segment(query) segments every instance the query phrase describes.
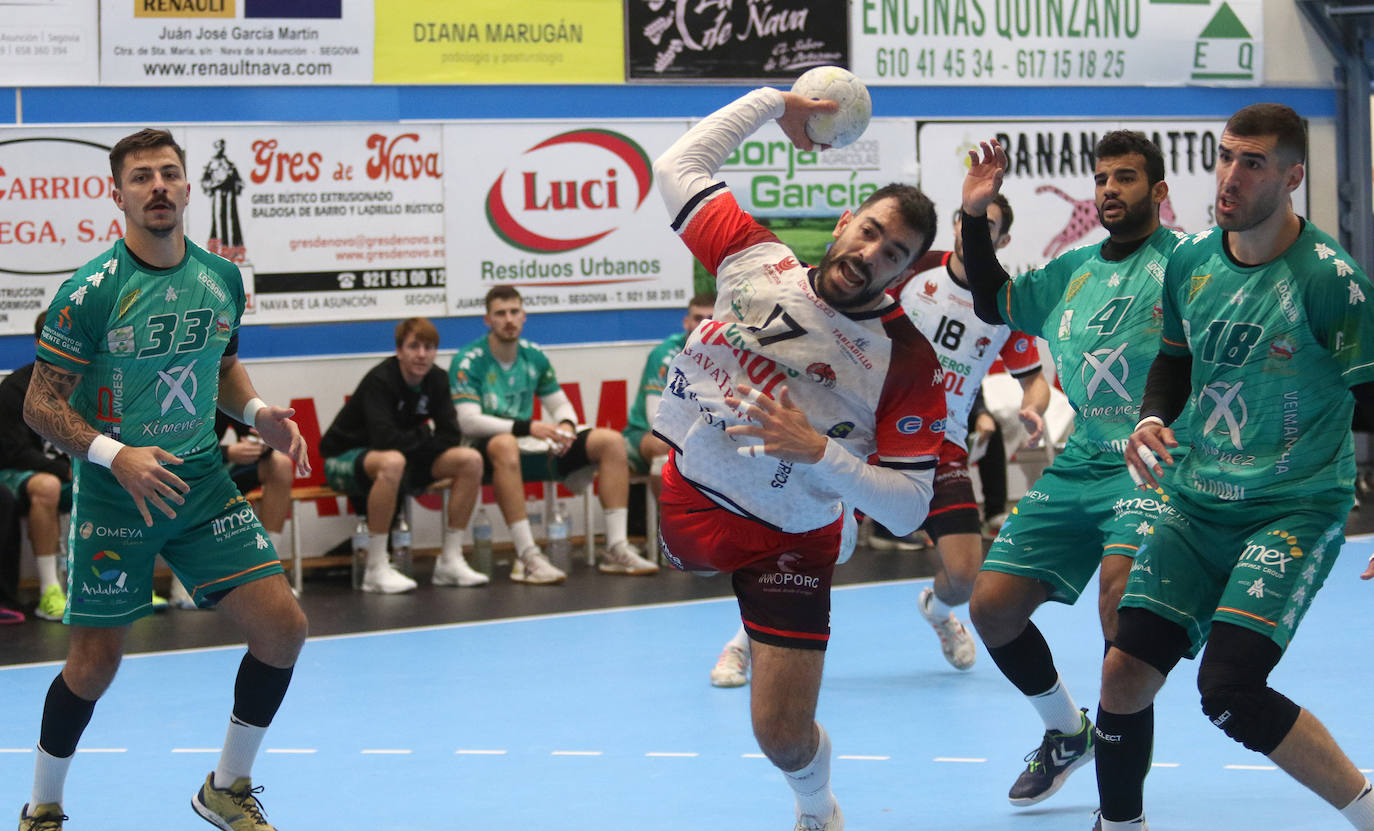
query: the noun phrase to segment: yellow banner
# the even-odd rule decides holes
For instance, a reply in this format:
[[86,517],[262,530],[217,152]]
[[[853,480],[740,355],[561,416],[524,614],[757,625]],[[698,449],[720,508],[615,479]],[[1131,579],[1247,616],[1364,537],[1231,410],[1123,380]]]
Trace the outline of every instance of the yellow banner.
[[375,82],[385,84],[570,84],[604,84],[624,82],[624,44],[621,0],[466,0],[458,4],[447,0],[390,0],[375,5]]
[[232,18],[236,16],[236,0],[133,0],[135,18],[154,17],[183,18]]

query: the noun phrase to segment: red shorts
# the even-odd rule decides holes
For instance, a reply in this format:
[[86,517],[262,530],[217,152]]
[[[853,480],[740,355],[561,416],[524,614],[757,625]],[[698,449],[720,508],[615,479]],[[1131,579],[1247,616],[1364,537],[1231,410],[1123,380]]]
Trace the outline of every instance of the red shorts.
[[842,517],[826,527],[799,534],[785,533],[722,508],[681,477],[671,454],[662,474],[660,537],[663,554],[676,569],[694,572],[730,572],[745,629],[753,640],[776,646],[824,651],[829,638],[830,594],[833,570],[838,556],[842,523]]
[[941,447],[933,485],[933,497],[927,518],[922,527],[935,541],[944,535],[961,533],[978,534],[981,530],[978,509],[967,464],[967,451],[953,442],[945,440]]

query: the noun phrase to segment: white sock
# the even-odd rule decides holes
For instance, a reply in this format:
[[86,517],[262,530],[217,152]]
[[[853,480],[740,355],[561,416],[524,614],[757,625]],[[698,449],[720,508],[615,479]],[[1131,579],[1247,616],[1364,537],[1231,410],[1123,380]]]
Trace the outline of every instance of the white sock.
[[1062,682],[1062,678],[1058,678],[1050,690],[1035,696],[1028,696],[1028,700],[1040,715],[1047,730],[1053,730],[1070,735],[1078,733],[1082,726],[1082,714]]
[[929,603],[929,609],[931,613],[941,619],[947,618],[954,609],[942,601],[936,593],[932,590]]
[[1129,821],[1111,821],[1099,816],[1101,831],[1142,831],[1148,827],[1145,822],[1143,813],[1141,816]]
[[214,772],[213,787],[220,789],[229,788],[238,778],[251,776],[251,769],[267,729],[246,724],[231,716],[224,744],[217,767]]
[[269,541],[280,558],[283,554],[284,538],[283,532],[279,531],[268,531],[267,534]]
[[387,534],[373,534],[369,538],[366,565],[368,571],[386,568],[389,562],[387,547],[388,538]]
[[796,771],[784,773],[786,780],[795,793],[797,806],[800,814],[827,819],[834,813],[836,802],[830,787],[830,769],[831,743],[825,729],[817,721],[818,745],[815,757],[804,767]]
[[732,646],[738,647],[747,653],[751,651],[748,637],[745,629],[742,624],[738,629],[736,633],[726,645],[727,647]]
[[528,517],[510,524],[509,528],[517,555],[524,552],[537,547],[528,518]]
[[40,591],[46,591],[49,586],[58,584],[56,561],[56,554],[49,555],[35,556],[36,571],[40,584]]
[[606,530],[606,541],[608,549],[618,543],[627,541],[628,507],[615,509],[608,509],[604,511],[604,515]]
[[36,749],[34,784],[29,807],[31,811],[41,804],[62,803],[64,785],[68,770],[74,755],[66,757],[54,757],[47,752],[39,745]]
[[463,548],[467,531],[466,529],[456,529],[451,527],[446,529],[441,552],[439,558],[439,563],[446,565],[452,565],[463,557]]
[[1366,779],[1365,783],[1358,796],[1340,812],[1351,824],[1355,828],[1361,831],[1374,831],[1374,796],[1370,782]]

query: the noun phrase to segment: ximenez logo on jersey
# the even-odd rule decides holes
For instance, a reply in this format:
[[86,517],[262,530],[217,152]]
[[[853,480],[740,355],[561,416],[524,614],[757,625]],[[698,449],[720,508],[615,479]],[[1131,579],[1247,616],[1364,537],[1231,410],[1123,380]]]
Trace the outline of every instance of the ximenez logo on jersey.
[[[558,134],[525,150],[524,168],[512,176],[518,199],[508,198],[506,178],[509,168],[499,174],[488,192],[485,205],[488,222],[493,231],[510,245],[532,253],[565,253],[591,244],[618,230],[620,218],[639,209],[651,190],[652,172],[648,155],[636,142],[621,133],[597,129],[579,129]],[[567,154],[538,152],[565,146],[601,149],[611,156],[611,168],[603,164],[576,169],[566,162]],[[635,190],[633,199],[622,202],[621,175],[628,172]],[[582,227],[591,232],[575,236],[554,235],[560,230],[571,227]],[[557,172],[540,166],[544,160],[557,164]]]

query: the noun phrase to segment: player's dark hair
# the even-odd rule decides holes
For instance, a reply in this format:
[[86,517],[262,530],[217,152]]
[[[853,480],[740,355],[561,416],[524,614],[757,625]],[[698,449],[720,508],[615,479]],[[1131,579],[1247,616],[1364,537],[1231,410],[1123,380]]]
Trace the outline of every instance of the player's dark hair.
[[412,335],[423,344],[437,347],[439,343],[439,334],[437,329],[431,321],[422,317],[413,317],[401,321],[395,329],[395,343],[399,349]]
[[34,334],[35,340],[40,339],[45,324],[46,316],[46,310],[39,312],[35,320],[34,329]]
[[130,152],[167,147],[174,149],[183,168],[186,166],[185,152],[168,131],[150,128],[145,129],[124,138],[115,144],[109,154],[111,170],[116,187],[120,187],[124,159]]
[[919,250],[915,252],[911,261],[914,262],[927,252],[934,241],[937,219],[935,207],[929,198],[917,187],[900,183],[892,183],[878,189],[863,201],[856,212],[856,216],[872,205],[884,199],[891,198],[896,200],[899,214],[908,227],[922,237]]
[[498,285],[490,289],[485,296],[485,309],[489,312],[494,301],[501,300],[517,300],[523,302],[521,295],[513,286],[503,285]]
[[992,203],[1000,208],[1002,217],[1000,228],[1000,233],[1003,235],[1008,234],[1012,225],[1014,218],[1014,214],[1006,195],[1000,192],[995,195]]
[[689,307],[709,307],[714,308],[717,297],[716,291],[708,290],[696,294],[689,300]]
[[1260,103],[1245,107],[1233,114],[1225,126],[1225,131],[1237,136],[1254,137],[1271,135],[1276,137],[1276,147],[1286,158],[1289,165],[1301,163],[1307,158],[1307,134],[1305,124],[1300,116],[1290,107],[1275,103]]
[[1164,180],[1166,173],[1165,164],[1162,153],[1156,144],[1141,131],[1117,130],[1106,133],[1098,142],[1093,150],[1095,159],[1116,158],[1131,154],[1140,154],[1144,159],[1148,184],[1153,185]]

